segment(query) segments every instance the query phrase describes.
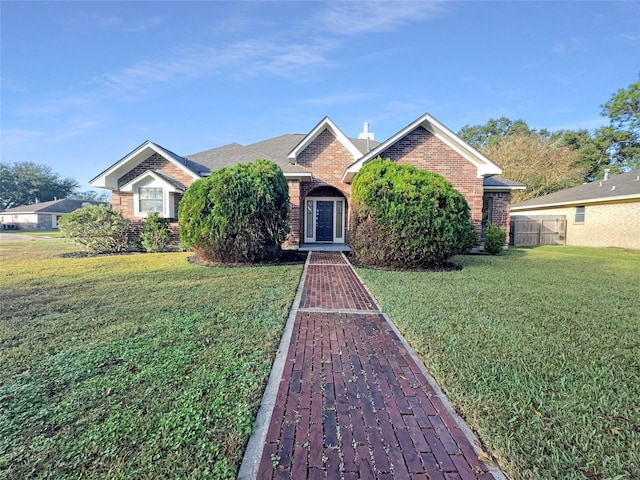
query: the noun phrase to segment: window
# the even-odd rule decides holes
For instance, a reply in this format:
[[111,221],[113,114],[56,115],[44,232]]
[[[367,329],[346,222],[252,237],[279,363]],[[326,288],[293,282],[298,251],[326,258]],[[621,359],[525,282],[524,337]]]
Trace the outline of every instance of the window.
[[163,213],[163,188],[153,188],[139,187],[139,211],[142,213],[158,212],[159,214]]
[[307,212],[307,228],[306,237],[311,239],[314,235],[313,234],[313,200],[307,200],[306,204]]
[[576,206],[575,217],[575,223],[584,223],[585,219],[585,207],[583,206],[578,206],[577,208]]
[[343,226],[342,228],[343,218],[343,203],[340,199],[335,202],[336,210],[335,233],[335,238],[342,238],[342,232]]

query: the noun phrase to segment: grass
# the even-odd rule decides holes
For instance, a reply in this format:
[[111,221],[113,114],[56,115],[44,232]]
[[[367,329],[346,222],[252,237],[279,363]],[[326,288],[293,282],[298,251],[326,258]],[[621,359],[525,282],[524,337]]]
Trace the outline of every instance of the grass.
[[640,314],[638,308],[640,288],[640,251],[562,247],[542,247],[534,249],[511,250],[504,256],[465,256],[455,258],[465,269],[451,272],[393,272],[359,269],[359,274],[438,380],[445,391],[509,476],[514,479],[640,479]]
[[138,254],[84,258],[61,258],[57,255],[78,250],[65,239],[54,239],[17,242],[1,241],[0,252],[2,286],[0,301],[0,479],[141,478],[235,478],[301,273],[302,265],[246,268],[212,268],[188,264],[186,253]]

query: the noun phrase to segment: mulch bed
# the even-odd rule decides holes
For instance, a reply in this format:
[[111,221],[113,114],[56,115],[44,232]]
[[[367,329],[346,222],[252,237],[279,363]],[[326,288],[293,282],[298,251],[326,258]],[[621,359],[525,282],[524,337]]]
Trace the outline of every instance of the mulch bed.
[[266,261],[248,262],[236,262],[232,263],[208,261],[202,259],[194,255],[187,258],[187,262],[203,266],[226,267],[259,267],[264,266],[291,265],[304,264],[307,257],[307,252],[300,252],[296,250],[283,250],[276,259]]
[[395,271],[418,272],[435,272],[458,271],[462,270],[463,266],[450,261],[428,267],[416,267],[412,268],[406,267],[380,266],[365,265],[359,262],[358,261],[352,252],[344,252],[347,258],[354,267],[363,268],[386,271]]

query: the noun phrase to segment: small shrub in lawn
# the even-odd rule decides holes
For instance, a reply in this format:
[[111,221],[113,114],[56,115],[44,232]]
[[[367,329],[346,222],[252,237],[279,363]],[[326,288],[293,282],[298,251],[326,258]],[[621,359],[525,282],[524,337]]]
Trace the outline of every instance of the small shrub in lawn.
[[429,268],[443,266],[452,255],[465,252],[476,244],[477,238],[474,227],[470,220],[469,207],[464,196],[454,189],[452,185],[440,175],[408,165],[400,165],[388,159],[377,158],[363,167],[355,178],[352,185],[353,225],[351,235],[351,247],[357,260],[364,265],[400,268]]
[[275,163],[265,160],[256,160],[256,162],[221,169],[209,176],[193,183],[185,193],[179,207],[179,233],[182,244],[194,251],[199,259],[208,262],[253,262],[273,259],[279,254],[281,245],[289,231],[288,223],[289,203],[288,184],[281,169]]
[[108,205],[101,204],[83,207],[73,212],[63,215],[58,222],[59,230],[90,252],[95,253],[117,253],[127,250],[127,231],[129,224],[129,220],[125,219],[120,211],[114,210]]
[[484,251],[492,255],[497,255],[501,253],[505,244],[507,235],[505,227],[500,227],[490,224],[487,228],[485,234],[485,242]]
[[152,212],[147,218],[143,231],[140,236],[140,240],[143,247],[147,252],[161,252],[166,250],[171,240],[171,235],[168,224],[170,220],[163,218],[161,218],[157,212]]

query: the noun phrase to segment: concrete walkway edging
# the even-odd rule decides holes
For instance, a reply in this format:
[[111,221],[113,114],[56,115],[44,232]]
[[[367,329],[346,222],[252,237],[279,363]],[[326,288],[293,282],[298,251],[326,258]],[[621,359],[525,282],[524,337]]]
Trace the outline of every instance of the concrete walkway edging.
[[[375,303],[379,310],[411,357],[416,363],[429,384],[433,389],[447,411],[453,418],[470,443],[473,447],[476,454],[480,455],[481,451],[480,447],[481,443],[478,437],[464,420],[456,411],[436,380],[426,367],[416,352],[411,346],[396,325],[384,311],[376,298],[343,253],[342,254],[358,279],[362,284]],[[496,480],[509,480],[507,476],[496,466],[483,459],[484,463]]]
[[299,307],[311,257],[311,252],[309,252],[304,266],[296,293],[270,373],[256,418],[256,425],[249,439],[237,477],[238,480],[256,480],[264,445],[273,412],[280,383],[282,378],[291,339],[294,323]]

